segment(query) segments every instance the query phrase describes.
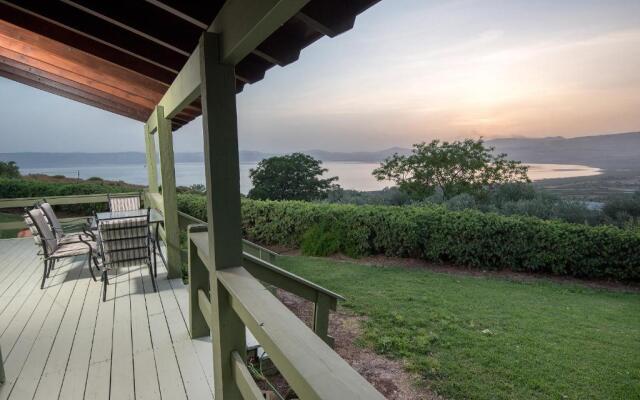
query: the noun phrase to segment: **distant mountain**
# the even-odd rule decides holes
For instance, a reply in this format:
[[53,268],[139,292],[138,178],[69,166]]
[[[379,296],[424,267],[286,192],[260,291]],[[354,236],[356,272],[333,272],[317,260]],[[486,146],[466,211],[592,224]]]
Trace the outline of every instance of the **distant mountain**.
[[488,140],[487,144],[494,146],[497,152],[508,154],[509,158],[518,160],[528,163],[543,163],[576,164],[592,166],[608,170],[635,169],[640,169],[640,132],[627,133],[569,138],[558,137],[536,138],[509,138]]
[[[579,164],[610,170],[623,169],[640,169],[640,132],[569,138],[557,137],[535,138],[508,138],[487,140],[487,144],[494,146],[499,153],[507,153],[509,158],[531,163]],[[145,154],[140,152],[104,153],[26,153],[0,153],[0,161],[15,161],[22,168],[74,167],[92,165],[132,165],[145,163]],[[394,147],[385,150],[370,152],[335,152],[320,150],[309,150],[303,152],[323,161],[344,162],[365,162],[378,163],[395,153],[408,155],[412,150],[404,148]],[[256,162],[275,155],[275,153],[242,150],[240,154],[240,162]],[[175,153],[175,162],[203,162],[203,154],[194,152],[190,153]]]

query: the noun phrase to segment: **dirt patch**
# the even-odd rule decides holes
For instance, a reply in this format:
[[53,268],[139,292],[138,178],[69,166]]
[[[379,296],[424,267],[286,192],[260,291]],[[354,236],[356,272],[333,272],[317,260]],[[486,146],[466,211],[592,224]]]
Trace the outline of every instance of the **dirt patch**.
[[[353,315],[343,310],[339,310],[330,314],[330,322],[329,333],[335,340],[334,350],[343,358],[360,374],[388,399],[393,400],[439,400],[443,398],[430,392],[425,387],[414,384],[419,378],[407,372],[400,360],[392,360],[377,354],[370,349],[361,347],[355,344],[356,339],[362,335],[362,324],[365,318]],[[313,308],[312,303],[282,290],[278,290],[277,297],[304,322],[311,327]]]

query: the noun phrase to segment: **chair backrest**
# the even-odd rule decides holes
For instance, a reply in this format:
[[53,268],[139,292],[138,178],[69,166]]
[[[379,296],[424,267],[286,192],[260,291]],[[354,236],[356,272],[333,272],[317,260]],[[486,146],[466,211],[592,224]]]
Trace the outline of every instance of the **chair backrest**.
[[150,249],[149,210],[147,210],[147,215],[143,217],[111,219],[97,221],[98,230],[100,237],[100,243],[104,264],[108,268],[122,266],[138,265],[144,262],[150,262]]
[[112,196],[108,194],[108,199],[109,209],[111,212],[130,211],[137,210],[141,208],[141,200],[140,195],[120,196]]
[[56,238],[48,223],[42,210],[38,208],[34,208],[27,211],[29,217],[35,226],[42,244],[44,255],[47,256],[53,253],[58,247],[58,243]]
[[40,203],[38,207],[42,210],[49,224],[57,238],[61,238],[64,234],[63,229],[60,222],[57,217],[51,205],[46,202],[42,202],[44,203]]
[[23,216],[26,225],[30,231],[31,234],[37,246],[41,246],[42,243],[37,229],[33,221],[29,215],[27,211]]

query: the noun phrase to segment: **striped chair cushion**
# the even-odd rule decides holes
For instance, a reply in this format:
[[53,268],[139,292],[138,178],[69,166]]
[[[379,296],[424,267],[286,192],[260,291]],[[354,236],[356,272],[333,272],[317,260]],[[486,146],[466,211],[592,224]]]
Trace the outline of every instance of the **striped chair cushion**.
[[137,265],[147,262],[149,258],[149,226],[147,217],[141,218],[126,218],[100,221],[98,226],[105,264],[106,268]]
[[115,212],[128,211],[137,210],[141,208],[141,201],[139,196],[129,196],[125,197],[109,197],[109,205],[110,211]]

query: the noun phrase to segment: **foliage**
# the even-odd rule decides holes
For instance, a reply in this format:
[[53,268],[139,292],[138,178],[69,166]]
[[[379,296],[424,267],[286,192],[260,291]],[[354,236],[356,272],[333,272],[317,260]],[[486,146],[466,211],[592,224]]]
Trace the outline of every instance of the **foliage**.
[[3,162],[5,161],[0,161],[0,178],[18,178],[20,177],[20,173],[19,168],[15,162],[13,161]]
[[609,218],[614,221],[627,221],[629,220],[640,221],[640,190],[631,196],[617,197],[605,203],[603,209],[603,213]]
[[[593,278],[610,278],[624,280],[640,280],[640,232],[608,226],[593,227],[521,216],[505,216],[473,210],[453,211],[443,206],[362,206],[293,202],[256,201],[247,199],[242,202],[243,233],[247,239],[260,243],[300,247],[306,237],[320,238],[326,242],[339,242],[339,251],[355,256],[379,254],[403,257],[418,257],[431,261],[443,261],[478,269],[505,269]],[[195,201],[189,201],[190,208],[195,206]],[[186,202],[179,200],[180,208]],[[312,254],[312,247],[306,249]]]
[[374,205],[407,205],[411,203],[411,199],[407,194],[396,187],[391,187],[376,191],[365,191],[347,190],[340,188],[329,191],[327,197],[324,201],[328,203],[350,204],[363,205],[367,204]]
[[509,182],[528,182],[527,172],[528,167],[524,166],[518,161],[508,160],[506,154],[493,155],[494,147],[486,147],[483,140],[467,139],[463,141],[447,142],[435,140],[428,144],[424,143],[415,144],[411,155],[406,156],[395,154],[383,162],[380,167],[373,171],[373,175],[379,180],[390,180],[394,182],[404,191],[409,194],[415,199],[422,199],[432,194],[436,191],[440,191],[446,199],[461,193],[479,193],[494,185]]
[[302,153],[294,153],[289,155],[271,157],[260,161],[255,169],[250,169],[249,174],[252,181],[253,187],[248,194],[249,198],[276,200],[305,200],[309,201],[326,197],[329,190],[334,187],[333,182],[339,178],[335,177],[323,179],[322,175],[328,170],[321,167],[322,162]]
[[479,277],[431,272],[424,268],[404,268],[361,265],[327,259],[303,257],[278,257],[277,265],[345,296],[347,301],[341,305],[366,316],[362,342],[382,354],[402,359],[407,368],[423,377],[431,389],[445,398],[458,399],[634,399],[640,396],[640,349],[637,333],[640,329],[640,294],[591,289],[581,285],[549,282],[545,279],[519,281],[497,278],[486,275]]
[[[0,199],[37,197],[42,198],[53,196],[66,196],[92,194],[113,193],[132,192],[140,189],[134,186],[110,183],[103,181],[83,181],[76,183],[65,183],[32,179],[12,179],[0,178]],[[77,205],[66,205],[57,207],[61,210],[73,213],[80,213],[86,215],[95,210],[100,210],[105,207],[100,204],[79,204]]]

